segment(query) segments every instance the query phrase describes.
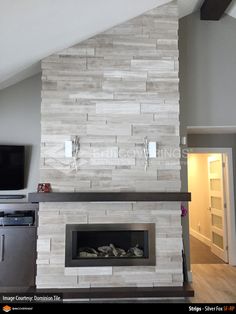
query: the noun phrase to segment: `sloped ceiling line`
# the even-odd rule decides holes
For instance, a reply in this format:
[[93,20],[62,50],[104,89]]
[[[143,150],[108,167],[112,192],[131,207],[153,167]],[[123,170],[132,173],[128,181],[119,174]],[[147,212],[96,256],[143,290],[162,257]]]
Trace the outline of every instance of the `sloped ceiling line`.
[[[40,60],[56,52],[71,46],[108,29],[114,26],[124,22],[158,6],[171,2],[171,0],[88,0],[59,0],[55,1],[43,0],[24,0],[19,1],[0,0],[0,90],[18,82],[39,72],[40,68],[39,64]],[[180,17],[187,15],[200,8],[203,0],[178,0]],[[226,12],[236,18],[236,0],[233,0],[233,2]]]

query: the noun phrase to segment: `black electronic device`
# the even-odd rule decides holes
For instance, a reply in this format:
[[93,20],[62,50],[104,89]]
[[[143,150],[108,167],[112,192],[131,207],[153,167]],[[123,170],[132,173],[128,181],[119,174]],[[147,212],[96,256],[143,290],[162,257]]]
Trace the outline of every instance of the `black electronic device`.
[[20,226],[33,225],[34,223],[34,212],[32,211],[14,211],[14,212],[7,213],[9,212],[0,212],[0,226]]
[[4,194],[0,194],[0,199],[22,199],[26,197],[25,195],[19,194],[15,194],[17,195],[13,194],[6,194],[8,195]]
[[20,226],[29,225],[33,225],[33,217],[29,217],[25,216],[26,217],[0,217],[0,226]]

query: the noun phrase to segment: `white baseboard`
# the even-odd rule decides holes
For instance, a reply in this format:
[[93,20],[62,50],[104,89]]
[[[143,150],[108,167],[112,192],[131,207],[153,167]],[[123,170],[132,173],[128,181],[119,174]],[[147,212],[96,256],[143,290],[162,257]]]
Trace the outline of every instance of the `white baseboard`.
[[210,247],[211,245],[211,239],[210,239],[198,232],[191,228],[190,229],[190,235],[194,236],[196,238],[200,241],[204,243],[205,244]]

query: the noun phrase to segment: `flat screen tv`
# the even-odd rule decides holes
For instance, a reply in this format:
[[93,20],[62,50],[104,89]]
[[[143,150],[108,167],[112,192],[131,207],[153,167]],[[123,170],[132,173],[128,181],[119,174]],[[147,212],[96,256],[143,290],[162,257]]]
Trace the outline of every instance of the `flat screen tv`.
[[24,188],[24,174],[25,154],[25,147],[23,146],[4,145],[0,145],[0,190],[19,190]]

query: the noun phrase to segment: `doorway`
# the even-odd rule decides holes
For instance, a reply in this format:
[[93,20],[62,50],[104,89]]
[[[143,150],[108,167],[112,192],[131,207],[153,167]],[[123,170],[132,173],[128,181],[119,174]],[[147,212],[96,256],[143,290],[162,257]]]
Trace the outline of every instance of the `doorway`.
[[198,149],[194,148],[189,150],[188,159],[188,191],[192,193],[192,200],[189,205],[190,233],[190,254],[192,264],[208,264],[229,263],[234,266],[236,262],[234,246],[236,242],[235,235],[235,215],[234,210],[233,175],[232,161],[230,158],[230,149],[206,149],[208,148]]

